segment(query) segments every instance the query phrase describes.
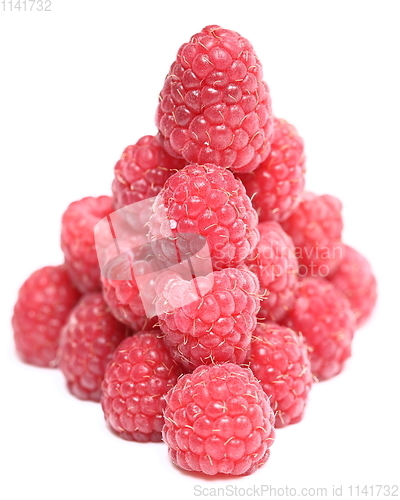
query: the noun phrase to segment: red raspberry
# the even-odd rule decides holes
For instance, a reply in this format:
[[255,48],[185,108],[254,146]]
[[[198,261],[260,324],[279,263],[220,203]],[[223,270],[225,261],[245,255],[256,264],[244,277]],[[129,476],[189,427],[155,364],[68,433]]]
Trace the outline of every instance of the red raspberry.
[[229,362],[242,363],[246,361],[250,345],[251,335],[256,326],[256,317],[259,307],[259,283],[255,275],[247,270],[231,268],[209,274],[208,276],[198,277],[190,281],[185,281],[176,273],[167,271],[158,278],[155,285],[157,296],[156,308],[158,315],[160,328],[165,334],[165,343],[169,347],[174,358],[180,362],[189,370],[203,364]]
[[[157,197],[153,207],[154,212],[149,221],[150,235],[154,242],[155,252],[160,258],[164,257],[170,261],[169,249],[165,250],[165,238],[172,237],[172,244],[177,239],[177,235],[189,233],[199,235],[207,240],[213,267],[217,270],[227,267],[235,267],[245,259],[255,247],[259,239],[259,234],[257,228],[258,218],[241,182],[235,178],[231,172],[224,168],[209,164],[203,165],[189,165],[169,178],[164,187]],[[177,241],[178,246],[185,242],[184,236]],[[176,249],[173,244],[172,255],[176,256]]]
[[259,215],[260,221],[274,220],[280,222],[287,219],[296,209],[300,202],[305,182],[305,165],[304,145],[294,126],[282,119],[274,118],[274,129],[270,155],[260,165],[254,172],[249,173],[238,176],[242,181]]
[[110,214],[113,210],[113,205],[112,198],[105,196],[101,196],[97,198],[87,197],[75,202],[71,203],[63,215],[62,220],[61,246],[64,253],[66,266],[74,285],[83,293],[87,293],[100,290],[100,271],[95,247],[94,234],[94,228],[98,221]]
[[173,157],[164,151],[157,137],[148,135],[143,137],[134,145],[128,146],[124,151],[121,158],[115,166],[115,178],[112,185],[113,190],[115,206],[118,209],[123,207],[157,195],[170,175],[176,170],[182,169],[185,164],[185,161]]
[[66,379],[70,392],[79,399],[87,400],[100,401],[101,385],[106,367],[114,351],[129,332],[128,328],[117,321],[111,314],[103,298],[101,293],[93,293],[84,296],[72,311],[68,320],[62,331],[58,355],[58,365]]
[[310,356],[312,371],[319,380],[325,380],[331,378],[341,372],[347,359],[351,354],[351,344],[355,329],[355,318],[347,299],[340,290],[324,279],[308,277],[299,283],[296,300],[293,309],[289,312],[285,322],[289,327],[303,335],[310,350]]
[[64,266],[48,266],[34,272],[25,282],[19,290],[18,299],[15,305],[12,321],[15,342],[17,351],[23,361],[39,366],[46,367],[54,366],[61,329],[67,319],[69,313],[79,299],[80,294],[72,285],[68,274]]
[[267,396],[250,370],[230,363],[220,365],[200,366],[191,374],[185,375],[179,379],[176,385],[166,396],[167,404],[165,411],[165,424],[163,430],[163,438],[169,447],[169,453],[173,463],[188,471],[198,471],[208,475],[220,473],[232,475],[241,475],[250,474],[263,465],[268,459],[275,434],[274,427],[274,415]]
[[269,155],[273,124],[269,89],[263,81],[262,67],[249,41],[235,32],[215,26],[207,26],[179,49],[176,60],[171,67],[160,95],[160,100],[156,117],[156,123],[164,140],[164,146],[170,154],[183,158],[192,163],[212,163],[241,172],[251,172]]
[[343,224],[341,213],[342,205],[338,199],[329,195],[319,196],[306,192],[298,208],[287,220],[282,223],[283,228],[292,238],[296,248],[296,253],[300,263],[299,272],[300,276],[325,277],[334,271],[342,260],[343,246],[341,239]]
[[101,401],[106,420],[112,429],[124,439],[144,442],[161,440],[161,431],[164,423],[163,412],[165,405],[165,395],[176,383],[181,371],[179,367],[171,358],[162,340],[158,336],[159,330],[139,332],[132,337],[126,338],[116,350],[107,368],[102,387],[102,396]]
[[253,334],[251,349],[250,367],[256,377],[260,382],[262,387],[270,399],[270,403],[276,417],[275,427],[284,427],[298,422],[302,419],[309,392],[313,382],[311,367],[306,345],[302,338],[289,328],[270,322],[258,324]]
[[258,316],[265,319],[275,321],[280,321],[286,314],[294,302],[294,295],[298,281],[298,262],[295,255],[295,249],[291,238],[286,234],[278,223],[273,221],[261,223],[258,226],[260,234],[260,241],[255,249],[246,261],[248,267],[259,279],[261,287],[261,293],[264,298],[261,302],[261,306]]
[[[107,271],[107,276],[102,275],[101,279],[103,287],[103,295],[112,313],[119,321],[128,326],[135,332],[137,332],[147,328],[152,329],[157,322],[157,318],[147,318],[139,288],[134,275],[145,275],[150,274],[155,271],[154,262],[145,260],[142,255],[138,257],[133,254],[127,254],[113,260],[109,265]],[[154,285],[153,281],[149,279],[147,285],[149,289],[148,293],[151,295]],[[129,275],[132,279],[125,279]]]
[[344,254],[343,259],[335,273],[328,279],[345,294],[349,301],[352,309],[356,317],[358,327],[365,323],[372,312],[376,303],[377,297],[377,283],[375,277],[372,272],[371,267],[367,259],[354,249],[346,245],[344,248]]

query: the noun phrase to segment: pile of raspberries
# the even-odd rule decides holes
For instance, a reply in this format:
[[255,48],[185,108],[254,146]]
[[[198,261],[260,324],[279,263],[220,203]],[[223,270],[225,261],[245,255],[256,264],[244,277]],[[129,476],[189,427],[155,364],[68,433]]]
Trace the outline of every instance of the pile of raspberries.
[[[22,361],[44,367],[59,367],[72,394],[80,399],[100,402],[108,427],[121,438],[138,442],[165,441],[172,463],[183,469],[208,474],[244,475],[252,473],[268,460],[276,429],[301,421],[311,386],[340,374],[350,354],[355,331],[369,318],[377,299],[376,282],[369,263],[360,253],[342,242],[341,202],[336,197],[305,192],[305,147],[294,126],[272,114],[270,92],[263,78],[263,69],[249,41],[233,31],[209,25],[179,49],[160,94],[156,116],[157,136],[145,136],[126,148],[114,169],[112,196],[88,197],[70,204],[62,218],[61,245],[65,258],[63,265],[45,267],[33,273],[21,287],[12,319],[16,349]],[[124,220],[133,248],[109,259],[106,266],[100,267],[95,226],[124,210],[129,216]],[[153,276],[147,287],[139,286],[138,276]],[[149,199],[148,210],[139,209]]]

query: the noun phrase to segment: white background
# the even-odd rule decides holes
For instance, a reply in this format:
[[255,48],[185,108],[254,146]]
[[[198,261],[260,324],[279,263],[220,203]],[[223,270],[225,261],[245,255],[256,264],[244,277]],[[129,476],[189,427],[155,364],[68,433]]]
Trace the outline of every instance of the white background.
[[[399,21],[398,2],[316,1],[189,1],[141,2],[135,1],[53,0],[52,12],[2,12],[0,3],[0,40],[1,310],[0,345],[1,393],[1,468],[0,497],[6,499],[183,499],[194,498],[194,484],[207,488],[226,486],[327,487],[330,499],[332,485],[344,485],[343,496],[348,498],[347,485],[392,484],[399,480],[399,272],[399,140],[400,128]],[[380,297],[376,312],[370,323],[356,334],[353,357],[343,375],[313,388],[304,422],[278,431],[269,462],[254,475],[240,479],[209,480],[179,471],[168,462],[166,445],[130,443],[114,437],[106,427],[98,404],[78,401],[68,394],[60,372],[33,368],[19,362],[14,354],[10,318],[19,285],[38,267],[63,261],[59,246],[60,218],[68,203],[87,195],[109,194],[114,165],[125,146],[156,130],[153,121],[159,89],[179,46],[209,23],[236,30],[251,40],[264,66],[265,78],[271,89],[275,114],[294,123],[306,141],[309,190],[337,195],[344,202],[345,240],[370,258],[379,280]]]

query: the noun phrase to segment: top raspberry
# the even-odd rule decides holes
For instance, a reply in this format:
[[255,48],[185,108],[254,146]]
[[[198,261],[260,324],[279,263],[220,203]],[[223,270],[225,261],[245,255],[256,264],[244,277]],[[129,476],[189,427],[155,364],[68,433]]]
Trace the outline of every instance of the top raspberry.
[[205,28],[179,49],[176,60],[172,65],[164,83],[156,116],[156,122],[168,153],[183,158],[192,163],[213,163],[240,172],[251,172],[269,155],[273,124],[269,91],[267,86],[263,81],[262,67],[249,41],[235,32],[213,25]]

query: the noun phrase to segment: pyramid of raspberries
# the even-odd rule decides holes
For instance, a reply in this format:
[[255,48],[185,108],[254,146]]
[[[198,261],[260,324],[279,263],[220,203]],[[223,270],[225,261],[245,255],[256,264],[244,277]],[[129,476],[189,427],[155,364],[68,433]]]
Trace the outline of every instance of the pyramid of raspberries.
[[366,258],[342,241],[341,201],[330,195],[319,195],[305,191],[305,158],[303,141],[293,125],[273,115],[269,88],[263,80],[263,69],[249,41],[233,31],[209,25],[180,48],[162,87],[156,114],[157,134],[144,136],[126,148],[114,168],[111,196],[88,197],[70,204],[62,218],[61,245],[65,259],[63,265],[45,267],[33,273],[21,287],[12,320],[16,349],[22,361],[44,367],[58,367],[65,377],[69,391],[80,399],[100,402],[108,426],[118,437],[137,442],[165,441],[172,463],[183,469],[208,474],[244,475],[254,472],[268,460],[276,429],[301,421],[312,384],[339,375],[350,355],[354,332],[369,318],[376,301],[376,281]]

